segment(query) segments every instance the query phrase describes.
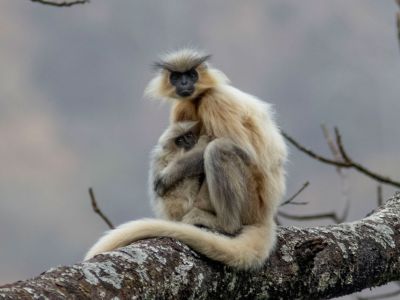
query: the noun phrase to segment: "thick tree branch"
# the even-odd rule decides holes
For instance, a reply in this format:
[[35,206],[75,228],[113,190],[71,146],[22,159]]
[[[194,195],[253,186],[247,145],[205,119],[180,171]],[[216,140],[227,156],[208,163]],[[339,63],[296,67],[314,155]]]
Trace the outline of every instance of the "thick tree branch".
[[60,2],[47,0],[29,0],[32,2],[36,2],[45,5],[57,7],[70,7],[79,4],[86,4],[90,2],[89,0],[82,0],[64,1]]
[[262,270],[255,272],[238,272],[199,255],[183,244],[168,238],[160,238],[144,240],[110,253],[97,256],[90,261],[67,267],[58,267],[50,270],[33,279],[18,282],[0,287],[0,298],[13,299],[32,299],[41,296],[45,296],[51,299],[69,298],[84,299],[100,299],[113,297],[143,299],[253,299],[257,298],[274,299],[325,299],[352,293],[370,287],[382,285],[388,282],[400,279],[400,192],[388,200],[385,205],[369,216],[357,222],[311,228],[279,227],[277,248]]

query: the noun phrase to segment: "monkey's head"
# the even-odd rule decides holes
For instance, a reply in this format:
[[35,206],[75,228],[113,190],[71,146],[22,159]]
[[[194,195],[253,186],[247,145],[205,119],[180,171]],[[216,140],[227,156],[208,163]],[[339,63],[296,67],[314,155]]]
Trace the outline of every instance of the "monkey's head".
[[227,81],[226,77],[220,72],[214,69],[209,68],[207,61],[211,55],[206,55],[195,50],[186,48],[181,50],[164,55],[159,61],[154,64],[157,71],[157,75],[149,84],[146,89],[145,94],[154,98],[159,98],[181,100],[190,100],[194,99],[208,89],[215,87],[218,83]]
[[176,152],[177,149],[181,149],[184,151],[188,151],[194,147],[197,143],[199,138],[200,131],[200,127],[199,122],[189,121],[180,122],[170,125],[169,127],[159,139],[159,143],[166,151]]

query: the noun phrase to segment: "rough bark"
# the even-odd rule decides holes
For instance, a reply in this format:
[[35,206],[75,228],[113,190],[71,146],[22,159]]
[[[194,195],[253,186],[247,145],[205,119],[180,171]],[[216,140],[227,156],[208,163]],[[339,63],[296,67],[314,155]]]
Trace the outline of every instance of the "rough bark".
[[104,299],[281,299],[326,299],[356,292],[368,287],[378,286],[394,280],[400,280],[400,192],[375,212],[360,221],[336,225],[310,228],[280,227],[277,248],[262,270],[254,272],[239,272],[212,261],[196,253],[184,244],[168,238],[159,238],[144,240],[108,254],[100,255],[89,261],[71,266],[63,266],[52,269],[35,278],[6,285],[0,288],[0,299]]

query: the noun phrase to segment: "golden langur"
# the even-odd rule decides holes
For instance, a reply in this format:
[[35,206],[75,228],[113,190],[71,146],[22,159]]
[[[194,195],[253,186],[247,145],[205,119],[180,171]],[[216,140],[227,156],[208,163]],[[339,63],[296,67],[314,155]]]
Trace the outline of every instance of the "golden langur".
[[[172,101],[171,125],[183,122],[192,121],[200,123],[199,136],[208,136],[211,140],[204,149],[203,160],[206,185],[208,189],[210,203],[219,228],[228,233],[240,232],[233,237],[209,232],[187,224],[161,220],[140,220],[127,223],[112,231],[97,242],[89,252],[86,259],[102,252],[111,250],[143,238],[158,236],[166,236],[176,238],[211,258],[241,269],[249,269],[261,266],[269,255],[275,243],[275,230],[274,215],[285,190],[285,178],[284,165],[287,155],[286,145],[274,120],[270,105],[231,86],[225,75],[212,67],[206,62],[209,57],[188,48],[166,55],[156,65],[158,72],[146,89],[146,94],[151,97]],[[177,160],[174,168],[166,166],[154,180],[154,190],[160,197],[173,186],[179,183],[182,179],[174,170],[179,170],[190,177],[187,166],[189,161],[181,163]],[[204,210],[193,207],[181,220],[185,223],[185,216],[190,214],[189,223],[208,226],[210,214],[204,214]]]

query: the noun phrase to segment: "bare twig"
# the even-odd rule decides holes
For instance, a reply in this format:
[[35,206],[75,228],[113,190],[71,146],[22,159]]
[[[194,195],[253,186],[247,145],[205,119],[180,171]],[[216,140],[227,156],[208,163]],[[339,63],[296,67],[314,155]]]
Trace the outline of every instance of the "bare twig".
[[308,181],[303,184],[303,185],[297,192],[281,204],[280,206],[283,206],[288,204],[301,205],[305,205],[309,203],[307,202],[293,202],[294,199],[309,185],[309,181]]
[[[396,15],[397,31],[399,45],[400,47],[400,11],[399,12],[398,11]],[[400,7],[400,0],[396,0],[397,5],[398,3],[399,9]]]
[[[343,218],[346,219],[347,217],[350,201],[348,194],[349,194],[349,188],[347,180],[347,170],[343,170],[343,168],[337,166],[336,170],[340,178],[341,192],[342,198],[344,202],[346,207],[344,211]],[[329,147],[331,151],[333,156],[337,161],[341,161],[341,154],[333,138],[332,138],[328,129],[323,123],[321,127],[326,140]]]
[[282,130],[282,135],[294,146],[299,150],[305,153],[309,156],[315,159],[324,163],[336,166],[347,168],[351,167],[348,163],[342,162],[341,162],[327,158],[317,154],[310,150],[306,148],[300,144],[285,132],[283,131]]
[[391,178],[376,173],[368,169],[360,164],[353,161],[349,156],[345,150],[343,145],[342,142],[340,133],[337,127],[335,127],[336,142],[339,148],[339,150],[345,162],[346,162],[352,167],[362,173],[374,179],[379,182],[391,185],[396,187],[400,187],[400,182],[392,180]]
[[400,12],[397,12],[396,16],[397,22],[397,30],[399,45],[400,47]]
[[379,185],[377,187],[377,198],[378,206],[381,206],[383,203],[383,198],[382,187],[383,186]]
[[[340,159],[340,153],[334,141],[331,136],[327,127],[325,124],[321,124],[321,128],[323,132],[323,134],[325,138],[333,156],[335,160],[339,161]],[[338,173],[342,172],[341,171],[340,167],[337,168]]]
[[45,5],[57,7],[70,7],[79,4],[86,4],[90,2],[90,0],[79,0],[69,1],[57,2],[46,0],[29,0],[32,2],[36,2]]
[[112,223],[104,214],[99,208],[97,204],[97,202],[95,198],[94,193],[92,188],[89,188],[89,193],[91,200],[92,207],[95,213],[97,213],[106,223],[109,227],[110,229],[114,229],[115,227]]
[[309,156],[319,161],[332,165],[339,167],[346,168],[353,168],[357,170],[367,176],[379,182],[397,187],[400,187],[400,182],[393,180],[389,177],[378,174],[370,170],[358,163],[353,161],[348,155],[344,148],[342,143],[340,134],[337,128],[335,128],[336,142],[343,160],[344,161],[339,161],[330,159],[317,154],[301,145],[290,136],[286,133],[282,131],[283,136],[294,146],[299,150],[303,152]]
[[350,201],[347,201],[345,207],[341,216],[338,216],[336,212],[324,213],[320,214],[304,215],[294,215],[290,214],[280,211],[278,211],[277,215],[284,218],[293,220],[298,221],[307,221],[325,219],[331,219],[334,223],[338,224],[343,223],[347,219],[349,211],[350,205]]

